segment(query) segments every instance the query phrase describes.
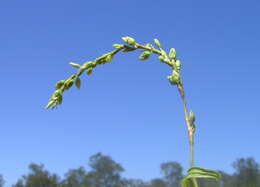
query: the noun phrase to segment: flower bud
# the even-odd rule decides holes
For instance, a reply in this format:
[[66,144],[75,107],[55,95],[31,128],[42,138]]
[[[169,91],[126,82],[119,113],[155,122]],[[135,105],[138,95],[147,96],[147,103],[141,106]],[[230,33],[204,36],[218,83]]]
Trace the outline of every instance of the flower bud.
[[190,110],[189,119],[190,125],[194,125],[195,121],[195,114],[191,111]]
[[57,96],[57,104],[62,104],[63,98],[63,96],[61,94],[58,98]]
[[93,71],[93,68],[89,68],[87,71],[87,75],[91,75]]
[[52,105],[55,105],[55,100],[51,99],[51,101],[50,99],[48,103],[45,107],[45,109],[48,109],[54,106]]
[[89,68],[94,66],[95,63],[90,61],[85,63],[84,63],[81,68],[85,70]]
[[158,48],[162,48],[161,45],[160,41],[158,39],[154,39],[154,41]]
[[68,79],[70,80],[66,80],[65,83],[65,88],[66,90],[70,88],[71,88],[74,83],[74,80],[72,79]]
[[64,85],[65,81],[64,80],[60,80],[62,81],[57,82],[55,86],[56,89],[59,89]]
[[113,60],[113,56],[114,55],[111,54],[107,55],[105,59],[105,63],[110,62]]
[[178,60],[174,63],[176,64],[176,69],[179,71],[181,68],[181,64],[180,60]]
[[148,59],[151,54],[151,52],[149,51],[144,51],[144,53],[143,51],[139,57],[140,60],[144,60]]
[[62,95],[62,91],[60,89],[56,90],[53,94],[53,97],[58,97]]
[[158,57],[161,62],[168,62],[166,57],[162,55],[161,55]]
[[81,88],[81,82],[80,78],[77,78],[75,82],[76,87],[79,89]]
[[172,59],[175,59],[176,57],[176,50],[173,48],[171,48],[169,53],[169,57]]
[[172,75],[170,76],[167,77],[167,78],[172,85],[174,85],[178,84],[177,79]]
[[122,37],[122,40],[128,44],[131,45],[135,45],[136,43],[135,39],[131,37],[127,37],[129,36],[125,37]]

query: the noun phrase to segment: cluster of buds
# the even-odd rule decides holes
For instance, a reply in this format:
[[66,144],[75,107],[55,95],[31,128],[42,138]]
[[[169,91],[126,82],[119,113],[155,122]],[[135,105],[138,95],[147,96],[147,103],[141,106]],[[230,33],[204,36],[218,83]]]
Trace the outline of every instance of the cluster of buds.
[[158,39],[154,39],[154,42],[157,47],[157,49],[151,44],[142,45],[138,44],[134,38],[127,36],[121,38],[127,44],[114,44],[113,47],[117,49],[109,53],[104,54],[97,58],[93,61],[89,61],[81,65],[74,62],[68,63],[73,67],[78,69],[78,72],[69,77],[67,80],[62,80],[56,83],[55,87],[56,89],[49,101],[49,102],[46,108],[53,108],[62,103],[62,96],[63,92],[69,89],[74,85],[79,89],[81,86],[81,82],[80,77],[83,72],[86,72],[87,75],[92,75],[93,70],[96,66],[105,64],[111,62],[113,59],[114,55],[120,51],[124,52],[128,52],[133,51],[137,49],[143,49],[139,57],[139,59],[143,61],[149,58],[152,53],[158,54],[160,61],[169,65],[172,67],[173,71],[172,75],[168,76],[168,79],[172,85],[178,85],[181,83],[180,74],[181,65],[180,61],[176,57],[176,50],[173,48],[170,49],[169,53],[167,53],[162,49],[162,45]]

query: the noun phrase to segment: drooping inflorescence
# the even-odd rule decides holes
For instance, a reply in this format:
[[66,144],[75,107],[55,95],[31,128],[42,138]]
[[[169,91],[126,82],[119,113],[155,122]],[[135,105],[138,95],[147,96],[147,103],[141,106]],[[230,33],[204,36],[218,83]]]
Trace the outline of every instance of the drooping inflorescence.
[[180,71],[181,67],[181,62],[177,58],[176,50],[173,48],[170,49],[169,53],[166,53],[158,39],[154,39],[156,47],[149,43],[144,45],[137,43],[135,39],[127,36],[128,37],[121,37],[125,44],[113,44],[114,50],[111,52],[104,54],[92,61],[89,61],[81,65],[77,63],[71,62],[69,64],[74,67],[78,69],[78,71],[65,80],[58,81],[55,86],[56,90],[54,92],[45,108],[47,109],[51,108],[55,108],[62,103],[63,99],[63,93],[68,90],[74,85],[79,89],[81,86],[81,81],[80,76],[86,72],[89,77],[93,72],[93,71],[97,66],[106,64],[112,61],[115,55],[119,52],[124,53],[134,51],[138,49],[142,51],[139,57],[141,61],[147,60],[152,54],[156,54],[161,62],[166,64],[170,66],[172,70],[172,74],[167,77],[169,81],[172,85],[181,85]]

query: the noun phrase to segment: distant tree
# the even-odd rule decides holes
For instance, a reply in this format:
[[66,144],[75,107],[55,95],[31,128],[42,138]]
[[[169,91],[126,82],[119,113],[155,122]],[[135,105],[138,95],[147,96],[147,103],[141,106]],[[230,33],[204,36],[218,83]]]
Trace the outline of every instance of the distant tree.
[[29,166],[30,173],[27,175],[22,176],[22,178],[17,181],[17,183],[12,187],[59,187],[59,177],[55,174],[51,174],[46,170],[44,170],[44,166],[43,165],[31,164]]
[[149,186],[152,187],[167,187],[167,185],[165,181],[161,179],[155,179],[151,180],[151,181]]
[[162,172],[164,176],[164,180],[166,181],[167,185],[167,187],[179,187],[181,184],[181,180],[183,177],[183,169],[181,165],[179,163],[175,162],[166,162],[161,164],[161,172]]
[[124,185],[124,181],[121,177],[120,175],[124,170],[122,166],[114,161],[109,156],[105,156],[100,153],[98,153],[90,157],[90,159],[89,164],[92,170],[89,172],[88,177],[92,186],[99,187],[120,187]]
[[65,175],[65,179],[62,182],[61,187],[91,187],[91,185],[88,178],[86,170],[82,167],[81,167],[77,169],[72,169],[68,171]]
[[126,181],[124,185],[124,187],[151,187],[149,185],[140,179],[130,179],[126,180]]
[[0,175],[0,187],[4,187],[5,182],[3,177],[4,176]]
[[242,159],[238,159],[235,163],[234,161],[233,166],[235,169],[236,170],[234,175],[235,179],[235,183],[234,181],[236,187],[259,187],[260,185],[260,175],[259,164],[252,158],[246,158],[248,159],[240,158]]
[[222,171],[219,171],[219,172],[221,175],[222,176],[221,183],[222,186],[220,187],[236,187],[235,184],[235,177],[232,175],[226,173]]

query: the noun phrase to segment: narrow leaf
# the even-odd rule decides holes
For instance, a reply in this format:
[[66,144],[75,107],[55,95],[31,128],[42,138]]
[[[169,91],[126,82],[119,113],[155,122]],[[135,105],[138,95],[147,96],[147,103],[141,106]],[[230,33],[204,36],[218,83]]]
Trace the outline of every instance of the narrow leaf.
[[188,170],[188,174],[182,181],[182,187],[195,187],[192,181],[192,179],[201,178],[205,178],[217,180],[215,181],[218,182],[221,180],[221,176],[220,173],[217,172],[212,170],[196,167],[193,167]]
[[76,63],[70,62],[69,64],[72,66],[76,68],[80,68],[81,66],[80,65]]

